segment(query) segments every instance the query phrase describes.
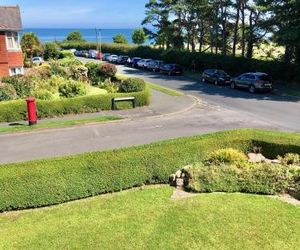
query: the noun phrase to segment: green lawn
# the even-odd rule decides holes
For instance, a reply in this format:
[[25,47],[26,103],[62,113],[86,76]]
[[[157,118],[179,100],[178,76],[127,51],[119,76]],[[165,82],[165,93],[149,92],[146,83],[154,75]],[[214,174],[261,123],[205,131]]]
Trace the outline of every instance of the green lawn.
[[113,121],[122,119],[121,117],[117,116],[98,116],[100,117],[96,117],[81,119],[66,120],[50,121],[44,121],[34,126],[22,125],[18,125],[6,126],[0,127],[0,133],[19,132],[33,131],[38,129],[42,129],[59,128],[68,127],[77,125],[81,125],[91,123],[97,123],[102,122]]
[[105,195],[46,208],[0,214],[0,249],[281,249],[299,249],[300,241],[300,208],[266,196],[239,194],[204,194],[191,198],[175,201],[170,199],[173,188],[166,186],[151,186],[141,190],[137,189],[114,194]]
[[181,96],[185,95],[181,92],[159,85],[153,83],[147,82],[147,86],[151,89],[153,89],[161,92],[171,96]]
[[[181,92],[173,89],[156,84],[150,82],[146,82],[147,86],[151,89],[164,93],[171,96],[182,96],[185,94]],[[121,74],[117,74],[117,76],[120,80],[124,80],[128,78],[128,76]]]

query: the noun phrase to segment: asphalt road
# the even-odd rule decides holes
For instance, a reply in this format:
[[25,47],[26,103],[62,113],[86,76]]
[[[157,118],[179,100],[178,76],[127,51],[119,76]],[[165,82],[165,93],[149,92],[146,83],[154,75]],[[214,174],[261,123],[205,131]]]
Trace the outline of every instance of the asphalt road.
[[140,77],[148,81],[178,90],[182,91],[187,94],[193,95],[199,97],[209,105],[234,111],[241,116],[245,117],[250,116],[255,117],[256,120],[260,120],[282,130],[297,132],[300,132],[300,99],[292,97],[282,96],[267,93],[251,94],[246,91],[238,90],[233,90],[228,87],[216,86],[212,84],[202,83],[201,79],[197,80],[188,77],[180,76],[169,77],[158,73],[146,72],[121,66],[119,66],[119,73]]
[[[20,134],[7,134],[0,135],[0,163],[6,163],[48,158],[79,153],[112,149],[148,143],[168,139],[239,128],[259,128],[292,131],[300,132],[300,99],[285,97],[268,94],[250,94],[245,92],[207,84],[184,77],[171,77],[145,72],[119,66],[119,72],[134,76],[138,76],[155,83],[182,91],[188,94],[200,97],[203,101],[202,105],[198,105],[189,110],[175,115],[153,116],[155,112],[148,117],[136,116],[131,119],[113,123],[88,125],[64,129],[59,129]],[[153,108],[161,107],[163,102],[172,101],[169,96],[163,96],[154,99]],[[167,104],[165,110],[172,110],[173,105]],[[174,98],[174,106],[180,103],[177,98]],[[185,100],[180,106],[184,106]]]

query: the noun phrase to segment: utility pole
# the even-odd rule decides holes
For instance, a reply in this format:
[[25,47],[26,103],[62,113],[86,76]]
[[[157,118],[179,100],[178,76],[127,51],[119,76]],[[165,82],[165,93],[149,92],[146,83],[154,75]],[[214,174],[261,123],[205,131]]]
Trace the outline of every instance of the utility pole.
[[102,30],[100,29],[95,28],[96,36],[97,51],[98,51],[102,58]]

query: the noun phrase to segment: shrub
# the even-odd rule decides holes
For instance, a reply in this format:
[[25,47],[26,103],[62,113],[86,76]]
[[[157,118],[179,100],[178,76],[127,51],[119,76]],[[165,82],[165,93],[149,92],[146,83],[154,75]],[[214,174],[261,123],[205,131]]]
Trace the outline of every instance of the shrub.
[[33,68],[28,69],[26,73],[26,77],[29,78],[33,78],[48,79],[51,75],[51,67],[49,65],[45,64],[46,65],[37,66]]
[[[0,170],[0,211],[51,205],[104,193],[116,191],[144,184],[155,183],[168,183],[168,176],[184,166],[207,158],[209,153],[220,148],[231,147],[247,152],[251,147],[253,140],[265,142],[266,150],[273,150],[267,145],[277,145],[283,152],[293,147],[293,153],[300,153],[300,135],[298,134],[247,129],[243,130],[228,131],[187,138],[183,138],[146,145],[103,152],[96,152],[44,160],[13,164],[1,165]],[[262,176],[262,179],[257,179],[258,182],[248,187],[251,192],[269,190],[281,190],[285,185],[285,177],[280,176],[279,183],[268,178],[273,174],[284,172],[261,164],[259,168],[250,172],[250,176]],[[91,98],[80,97],[75,99],[79,107],[83,107],[93,100],[95,106],[104,101],[100,96]],[[60,106],[67,106],[71,99],[63,99],[63,105],[54,101],[52,106],[49,101],[39,101],[38,105],[42,104],[50,109]],[[230,176],[235,174],[229,174],[217,165],[216,170],[218,174],[223,173]],[[279,166],[283,169],[287,168]],[[234,169],[234,173],[238,171]]]
[[143,79],[137,78],[129,78],[125,80],[120,84],[119,91],[123,93],[139,92],[144,90],[146,86],[145,81]]
[[102,76],[106,78],[111,78],[116,76],[117,72],[117,67],[115,65],[108,63],[105,63],[103,64],[100,65],[99,73],[100,71],[100,76]]
[[281,157],[279,156],[278,158],[281,162],[282,164],[289,165],[299,165],[300,163],[300,155],[298,154],[288,153],[283,156],[285,157]]
[[107,90],[108,93],[117,93],[119,89],[119,85],[116,83],[111,82],[111,80],[107,79],[102,82],[98,84],[98,86],[99,88]]
[[117,73],[117,69],[115,65],[109,63],[105,63],[101,65],[100,66],[100,70],[99,68],[100,74],[100,75],[104,76],[106,78],[110,78],[115,77],[116,73]]
[[241,192],[263,194],[273,194],[285,192],[290,187],[294,185],[293,174],[287,166],[281,165],[274,165],[265,163],[257,164],[253,164],[250,168],[246,163],[244,167],[239,162],[239,166],[232,164],[210,165],[206,165],[199,163],[186,169],[186,177],[187,189],[196,192]]
[[88,81],[88,70],[85,66],[81,65],[77,66],[78,65],[74,65],[70,67],[70,77],[75,80],[80,81]]
[[34,86],[35,86],[33,91],[47,90],[49,92],[53,94],[59,93],[58,92],[58,88],[59,86],[67,81],[66,79],[60,76],[56,75],[52,75],[51,77],[45,80],[43,79],[36,79],[34,83],[35,83]]
[[12,85],[16,91],[18,97],[20,98],[24,98],[29,96],[31,91],[33,88],[33,86],[31,82],[30,77],[28,77],[20,75],[15,75],[17,76],[4,77],[2,78],[2,82],[7,83]]
[[17,98],[17,94],[14,88],[11,84],[4,84],[0,83],[0,101],[6,101],[13,100]]
[[33,95],[36,99],[45,100],[52,100],[53,98],[53,94],[49,91],[45,89],[40,89],[42,90],[36,90],[32,92],[32,97]]
[[89,62],[85,64],[85,66],[88,70],[88,77],[92,85],[97,85],[100,81],[101,83],[100,76],[100,68],[99,64],[93,62]]
[[230,148],[226,148],[228,149],[221,149],[214,152],[210,154],[208,160],[207,158],[207,162],[211,164],[215,164],[230,163],[247,161],[247,156],[242,152],[238,150]]
[[60,56],[59,46],[56,43],[52,42],[48,42],[50,43],[46,43],[44,47],[44,58],[45,60],[54,59],[58,59]]
[[86,87],[84,83],[71,80],[69,80],[59,86],[58,90],[61,97],[69,98],[86,95],[87,91]]
[[75,59],[74,53],[72,51],[68,50],[63,50],[65,51],[60,51],[59,58],[64,59],[66,58],[71,59]]

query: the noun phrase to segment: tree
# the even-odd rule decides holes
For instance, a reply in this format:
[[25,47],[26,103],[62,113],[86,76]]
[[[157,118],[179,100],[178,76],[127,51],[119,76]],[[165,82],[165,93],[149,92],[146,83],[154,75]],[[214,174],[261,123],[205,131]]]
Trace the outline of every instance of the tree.
[[119,44],[128,44],[128,42],[126,38],[123,34],[118,34],[113,37],[113,42]]
[[265,13],[269,16],[269,19],[267,20],[268,24],[272,26],[274,35],[273,38],[278,44],[285,46],[285,51],[284,60],[286,63],[290,63],[294,62],[300,65],[300,8],[300,2],[296,0],[273,0],[275,1],[267,0],[258,0],[259,4],[263,9]]
[[132,40],[134,44],[136,44],[140,45],[145,43],[147,39],[147,36],[144,30],[142,29],[135,29],[133,32],[132,36]]
[[46,43],[44,47],[44,59],[48,60],[49,59],[58,59],[60,55],[59,47],[56,43],[52,42],[48,42],[50,43]]
[[30,58],[30,66],[32,67],[33,62],[32,61],[33,56],[37,54],[38,53],[42,52],[42,49],[41,44],[36,34],[32,33],[24,33],[21,39],[21,46],[22,50],[25,54],[27,58]]
[[83,38],[82,33],[81,35],[80,31],[72,31],[74,32],[70,32],[65,40],[67,42],[84,42],[85,40]]

